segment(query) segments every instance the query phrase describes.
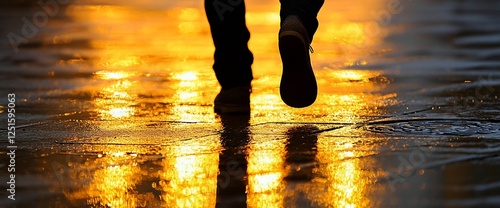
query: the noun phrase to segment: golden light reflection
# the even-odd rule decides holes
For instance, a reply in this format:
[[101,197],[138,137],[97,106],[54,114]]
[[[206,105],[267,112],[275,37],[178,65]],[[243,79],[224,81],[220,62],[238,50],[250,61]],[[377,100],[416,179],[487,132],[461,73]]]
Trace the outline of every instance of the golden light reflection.
[[127,72],[121,71],[99,71],[95,73],[98,77],[105,80],[116,79],[124,79],[129,77],[133,74]]
[[[200,86],[200,73],[212,73],[210,67],[213,63],[213,44],[210,37],[210,30],[202,7],[181,7],[169,6],[161,8],[150,8],[114,5],[93,5],[90,3],[69,5],[67,13],[76,21],[86,24],[88,39],[94,52],[90,57],[100,57],[92,64],[99,69],[110,71],[121,71],[148,74],[161,80],[169,79],[171,74],[181,74],[189,70],[188,80],[181,81],[179,86],[193,85],[192,89],[182,88],[174,89],[174,98],[160,101],[167,103],[180,103],[192,105],[191,111],[181,107],[170,112],[174,115],[171,119],[184,118],[194,119],[192,113],[207,113],[206,109],[201,111],[197,106],[212,104],[216,93],[205,96],[203,92],[209,89],[217,88],[216,82],[211,82],[210,85]],[[312,56],[314,66],[331,66],[331,59],[338,57],[329,53],[333,45],[341,44],[354,46],[358,49],[358,45],[368,48],[383,39],[383,35],[370,35],[366,30],[368,25],[376,19],[370,12],[385,7],[384,1],[363,2],[364,7],[360,7],[355,3],[342,2],[326,2],[319,16],[320,26],[315,37],[314,45],[319,47]],[[257,79],[281,73],[276,37],[279,26],[279,2],[261,3],[249,3],[247,7],[247,22],[252,35],[250,47],[255,57],[254,69]],[[263,96],[254,92],[253,103],[259,103],[255,109],[257,114],[268,114],[269,109],[282,110],[283,117],[297,116],[294,110],[289,110],[282,103],[278,93],[279,78],[268,84],[272,89]],[[342,66],[367,65],[370,59],[357,59],[360,53],[368,54],[367,50],[353,50],[345,53],[354,56],[342,59]],[[103,74],[102,79],[130,79],[118,73],[116,74]],[[328,80],[320,90],[320,95],[328,94],[330,86],[336,80]],[[114,113],[117,117],[122,118],[132,115],[128,113]],[[113,111],[126,112],[127,106],[122,106]],[[80,37],[71,35],[66,38],[70,42]],[[132,97],[143,92],[128,92]],[[269,87],[254,85],[258,88],[263,89]],[[204,119],[209,119],[205,116],[197,116]],[[261,100],[268,103],[261,105]],[[161,75],[155,72],[166,72]],[[199,78],[192,78],[193,74]],[[322,103],[320,96],[318,103]],[[265,83],[257,81],[253,83]],[[213,75],[210,79],[215,80]]]
[[196,87],[199,86],[198,83],[200,81],[196,72],[188,71],[187,72],[177,73],[173,74],[172,78],[180,82],[178,84],[177,90],[179,94],[186,93],[194,93],[198,90],[200,90]]
[[197,142],[181,144],[172,147],[165,151],[165,156],[161,163],[163,169],[160,171],[160,182],[153,186],[162,192],[160,197],[167,207],[214,207],[216,203],[217,177],[218,169],[219,155],[216,149],[220,148],[220,144],[217,138],[213,137],[214,138],[204,139]]
[[140,168],[138,166],[130,165],[121,165],[119,166],[113,166],[107,167],[94,173],[94,180],[91,187],[88,192],[92,194],[99,194],[90,197],[95,199],[97,196],[99,199],[99,204],[110,207],[137,207],[141,203],[135,194],[129,192],[135,189],[135,185],[142,179],[138,174]]
[[284,172],[283,174],[285,151],[284,152],[285,145],[284,140],[273,140],[273,138],[257,136],[253,138],[253,142],[249,145],[248,160],[248,167],[247,171],[248,175],[247,198],[247,203],[248,207],[283,207],[284,196],[283,192],[284,186],[283,182]]
[[357,45],[364,44],[367,38],[364,29],[364,25],[360,23],[351,22],[349,23],[330,23],[321,26],[326,28],[319,38],[323,38],[322,41],[334,42],[335,43],[351,45]]
[[173,75],[173,78],[182,81],[195,81],[199,78],[198,77],[196,72],[189,71],[187,72],[177,73]]
[[[117,152],[110,151],[105,156],[101,156],[93,161],[82,164],[77,164],[69,163],[70,167],[77,168],[81,171],[79,175],[73,175],[71,179],[77,180],[80,183],[85,180],[91,180],[83,183],[87,185],[80,187],[80,192],[67,193],[67,198],[75,204],[80,204],[84,200],[86,206],[131,208],[134,207],[142,207],[151,202],[144,200],[147,193],[136,193],[136,186],[141,182],[143,174],[140,166],[135,161],[135,156],[129,155],[124,152],[116,151]],[[75,167],[75,165],[82,165],[86,167]],[[90,172],[86,172],[82,170],[93,170]]]
[[253,97],[252,101],[259,104],[259,107],[256,109],[265,110],[277,110],[281,107],[275,104],[281,102],[281,98],[276,94],[271,92],[267,93],[265,93],[261,92]]
[[358,123],[382,114],[385,107],[397,103],[397,94],[393,93],[389,94],[380,93],[392,82],[389,78],[385,76],[383,71],[373,70],[333,69],[326,68],[321,70],[316,71],[318,86],[318,97],[315,103],[309,108],[294,109],[287,106],[283,103],[279,95],[279,84],[280,76],[271,76],[261,77],[253,82],[259,87],[255,88],[251,97],[253,117],[254,122],[295,121],[302,121],[307,122],[312,120],[316,121],[320,120],[345,122],[352,123]]
[[375,160],[365,157],[373,152],[362,151],[356,150],[356,146],[354,145],[357,141],[351,138],[339,139],[320,137],[318,140],[318,152],[316,158],[322,165],[318,167],[317,172],[321,177],[326,179],[322,182],[318,191],[314,190],[308,193],[308,197],[315,203],[323,207],[348,207],[352,208],[359,207],[376,207],[376,202],[372,201],[371,197],[375,189],[373,185],[377,179],[377,176],[366,169],[376,167]]
[[137,95],[128,93],[135,84],[125,78],[131,77],[132,73],[121,72],[105,71],[100,71],[95,74],[101,79],[114,81],[114,83],[102,89],[99,96],[94,101],[95,105],[98,110],[99,114],[102,119],[109,120],[124,118],[127,118],[134,115],[134,110],[135,100]]
[[[205,92],[217,87],[217,83],[210,68],[213,63],[213,44],[210,38],[210,31],[202,8],[180,7],[158,8],[135,7],[125,4],[96,5],[87,2],[87,4],[72,4],[68,6],[67,12],[75,22],[85,25],[84,37],[72,33],[63,37],[68,44],[76,40],[85,39],[92,50],[86,51],[81,57],[92,57],[90,65],[99,71],[94,73],[94,105],[100,119],[114,121],[101,123],[101,129],[122,129],[141,125],[137,122],[144,122],[144,116],[155,116],[154,119],[191,121],[210,121],[214,119],[209,113],[213,112],[209,105],[212,104],[216,89],[213,94]],[[204,82],[200,82],[200,77],[204,77]]]
[[379,71],[370,71],[352,70],[336,70],[335,72],[330,75],[332,75],[331,77],[339,79],[346,81],[369,82],[370,78],[374,78],[380,76],[382,73]]
[[[385,107],[396,102],[396,98],[397,94],[385,94],[379,93],[390,83],[390,79],[384,76],[382,71],[368,70],[340,70],[327,69],[319,71],[318,76],[318,84],[321,91],[316,102],[319,105],[325,106],[324,111],[329,117],[342,122],[358,123],[382,114]],[[322,114],[320,110],[317,114]]]
[[129,67],[140,64],[140,58],[136,56],[129,56],[115,55],[112,57],[110,57],[104,60],[101,60],[101,63],[98,65],[100,65],[107,68],[116,68]]
[[184,72],[175,73],[171,75],[173,80],[172,84],[169,86],[174,92],[171,98],[166,98],[165,102],[169,102],[174,104],[170,107],[171,119],[182,121],[196,122],[203,121],[212,121],[216,118],[209,115],[214,111],[207,106],[211,106],[214,97],[208,97],[206,93],[207,87],[209,87],[209,83],[200,80],[200,73],[193,71],[186,71]]
[[[182,121],[213,121],[213,113],[211,105],[218,89],[214,76],[208,77],[203,74],[212,74],[210,67],[213,63],[213,47],[208,26],[202,8],[170,8],[166,10],[145,10],[125,6],[75,5],[68,6],[67,13],[76,21],[88,27],[87,37],[93,50],[82,57],[97,57],[90,65],[99,70],[92,81],[98,83],[94,105],[101,119],[114,122],[104,122],[102,128],[123,129],[142,123],[134,119],[138,111],[149,110],[151,115],[157,115],[155,109],[142,109],[144,97],[154,95],[150,103],[165,103],[159,108],[167,108],[167,117],[154,116],[155,119]],[[359,58],[360,54],[366,55],[372,52],[374,43],[381,41],[383,37],[367,33],[366,27],[371,21],[370,11],[378,9],[379,1],[372,1],[352,12],[324,12],[329,8],[338,8],[326,5],[320,16],[321,25],[314,42],[317,52],[312,57],[318,79],[319,96],[315,105],[306,109],[292,109],[283,104],[279,96],[279,75],[281,68],[276,38],[279,22],[279,2],[262,4],[263,8],[248,12],[247,17],[252,36],[250,47],[254,52],[256,77],[252,99],[252,122],[293,121],[361,122],[374,116],[379,116],[389,100],[395,98],[395,94],[384,95],[379,93],[389,82],[382,71],[345,70],[332,67],[331,60],[339,56],[329,54],[333,44],[352,47],[342,52],[349,58],[342,58],[342,66],[367,65],[370,60]],[[217,151],[220,146],[217,139],[211,138],[203,141],[193,140],[167,147],[160,153],[163,157],[160,166],[158,183],[151,186],[161,192],[161,199],[166,207],[215,207],[219,155]],[[326,189],[309,193],[307,198],[324,207],[372,207],[373,203],[367,196],[374,176],[368,174],[363,170],[375,164],[369,159],[359,159],[366,153],[356,150],[355,140],[349,138],[335,143],[329,138],[319,138],[317,160],[322,164],[317,171],[325,180]],[[285,190],[284,176],[285,141],[263,136],[255,136],[249,145],[248,158],[248,170],[247,203],[249,207],[283,207],[286,193],[293,190]],[[110,153],[101,160],[105,168],[95,171],[91,189],[87,193],[94,202],[90,204],[114,207],[139,207],[141,202],[133,192],[141,179],[142,170],[134,163],[117,163],[117,158],[127,157],[124,152]],[[341,136],[348,136],[356,133],[344,128],[334,132]],[[78,34],[63,38],[65,43],[81,38]],[[139,79],[144,74],[155,83],[146,83]],[[258,8],[258,4],[250,3],[249,7]],[[274,6],[273,12],[267,11]]]
[[109,110],[109,114],[113,117],[116,118],[129,117],[133,115],[133,108],[114,108]]

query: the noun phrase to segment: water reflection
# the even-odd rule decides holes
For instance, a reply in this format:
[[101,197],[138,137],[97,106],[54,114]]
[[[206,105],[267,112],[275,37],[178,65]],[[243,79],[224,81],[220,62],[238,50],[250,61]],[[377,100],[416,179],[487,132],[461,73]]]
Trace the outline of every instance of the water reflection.
[[207,138],[202,140],[187,142],[167,148],[164,153],[165,156],[161,163],[162,168],[159,173],[160,179],[159,184],[153,184],[153,187],[161,191],[160,199],[164,202],[164,206],[171,207],[214,207],[216,203],[216,196],[217,178],[219,158],[216,150],[218,149],[220,144],[217,138]]
[[101,119],[108,120],[113,119],[126,118],[130,117],[134,115],[134,107],[137,96],[136,94],[130,94],[130,90],[133,86],[135,84],[125,78],[131,76],[131,73],[119,72],[100,71],[95,74],[100,78],[104,80],[110,80],[114,82],[108,86],[102,88],[98,97],[94,101],[97,109],[99,110],[99,115]]
[[322,165],[318,167],[319,178],[323,178],[328,182],[323,185],[322,192],[307,194],[311,197],[319,204],[325,207],[376,207],[376,203],[373,202],[374,186],[380,176],[366,170],[377,166],[376,161],[372,159],[362,157],[377,153],[357,150],[355,143],[359,141],[354,141],[350,138],[340,139],[334,143],[325,138],[318,140],[318,152],[317,159]]
[[[94,80],[100,82],[99,95],[93,100],[100,119],[114,122],[100,123],[100,127],[106,129],[124,129],[142,125],[146,119],[203,122],[215,122],[214,128],[221,128],[220,137],[214,136],[177,141],[163,147],[159,152],[162,158],[155,166],[132,162],[98,170],[93,173],[93,185],[85,191],[92,205],[103,205],[119,207],[143,206],[138,199],[148,199],[146,205],[157,204],[167,207],[289,207],[297,206],[342,207],[371,207],[376,205],[372,197],[374,191],[373,184],[379,176],[365,168],[376,166],[376,161],[369,159],[359,159],[375,152],[357,150],[359,139],[353,139],[349,136],[363,134],[358,130],[346,128],[335,131],[336,137],[322,137],[314,133],[318,128],[314,126],[301,126],[278,130],[277,136],[251,133],[249,127],[253,123],[280,121],[310,121],[340,121],[348,123],[357,123],[384,114],[384,108],[398,95],[380,93],[390,82],[383,72],[375,70],[370,71],[326,68],[317,71],[320,94],[315,108],[301,109],[290,109],[281,102],[276,89],[279,78],[274,72],[268,73],[256,80],[252,103],[252,114],[214,117],[211,107],[212,100],[218,90],[215,82],[208,81],[210,69],[206,67],[207,73],[196,68],[202,65],[210,66],[210,59],[200,61],[193,57],[193,50],[182,47],[171,49],[149,47],[150,53],[162,53],[176,57],[153,61],[146,56],[131,55],[137,51],[128,51],[133,43],[125,41],[126,44],[116,45],[104,41],[93,45],[106,57],[95,63],[101,70],[95,73]],[[173,10],[172,13],[178,15],[181,23],[168,25],[168,33],[187,35],[199,35],[203,33],[196,25],[199,17],[196,9]],[[346,44],[366,44],[359,25],[352,23],[342,26],[344,33],[321,41],[338,41],[339,36]],[[151,65],[164,66],[166,71],[162,72],[149,69]],[[354,66],[366,62],[344,62],[344,66]],[[155,191],[137,191],[141,184]],[[120,7],[116,13],[137,12]],[[113,157],[109,156],[101,162],[109,164]],[[162,103],[166,105],[151,107],[152,103]],[[103,8],[109,12],[118,17],[110,8]],[[350,31],[357,35],[353,37],[347,35]],[[124,53],[114,53],[123,49]],[[97,196],[100,190],[103,196]]]
[[[43,39],[50,39],[51,43],[61,45],[57,52],[65,55],[53,57],[59,59],[57,68],[50,73],[58,75],[59,71],[92,71],[92,78],[82,80],[65,90],[71,96],[80,93],[90,94],[98,119],[113,120],[128,119],[129,123],[141,122],[148,119],[214,122],[211,106],[214,98],[219,89],[211,68],[213,60],[213,45],[210,39],[209,28],[202,9],[198,7],[175,7],[176,4],[166,2],[163,7],[154,9],[136,1],[126,2],[119,4],[101,4],[95,1],[78,1],[68,6],[65,12],[71,21],[65,22],[56,22],[48,28],[61,28],[56,31],[47,30]],[[248,25],[253,34],[250,46],[256,57],[254,69],[256,78],[252,98],[252,113],[255,117],[255,122],[262,122],[274,120],[307,120],[313,116],[330,120],[334,117],[352,122],[360,121],[359,116],[368,107],[351,104],[387,98],[372,93],[382,89],[386,83],[372,81],[384,75],[381,71],[345,70],[346,66],[355,69],[357,65],[365,65],[371,62],[363,56],[372,54],[373,50],[379,50],[377,43],[383,39],[383,34],[372,36],[367,35],[366,25],[374,20],[369,11],[381,9],[386,1],[371,1],[368,7],[360,7],[353,3],[339,2],[327,2],[319,17],[321,24],[314,42],[317,51],[312,56],[318,76],[320,95],[314,109],[306,110],[291,109],[282,103],[278,91],[280,70],[279,55],[277,51],[276,33],[279,22],[279,1],[275,1],[262,4],[248,3]],[[363,50],[342,54],[331,52],[338,49],[339,42],[343,46],[362,46]],[[331,107],[339,106],[357,108],[346,111]],[[39,50],[54,52],[53,48],[43,47]],[[336,59],[342,59],[342,65],[336,65]],[[85,47],[76,47],[80,43],[86,43]],[[160,3],[153,1],[152,6]],[[137,8],[130,5],[142,5]],[[124,123],[121,128],[128,127]]]
[[324,92],[317,104],[329,106],[328,113],[336,119],[348,122],[358,122],[362,121],[368,117],[382,115],[383,108],[389,104],[393,104],[398,101],[393,99],[398,95],[394,93],[388,94],[382,94],[381,91],[385,89],[388,84],[390,84],[390,80],[384,75],[382,71],[346,70],[333,70],[335,71],[321,72],[321,78],[317,81],[321,83],[320,86],[324,86]]
[[251,136],[249,130],[250,114],[245,115],[220,115],[220,121],[222,125],[222,131],[220,134],[220,140],[222,144],[223,150],[220,152],[218,165],[219,169],[217,180],[217,207],[247,207],[247,175],[248,161],[246,157],[247,153],[247,146],[251,139]]
[[[60,187],[71,206],[95,206],[118,207],[144,207],[148,204],[154,203],[154,201],[147,200],[153,194],[150,192],[137,192],[143,179],[144,171],[137,161],[137,155],[124,152],[117,149],[113,150],[110,147],[107,152],[99,155],[97,158],[85,158],[67,155],[66,160],[67,164],[63,166],[56,162],[50,163],[54,167],[58,167],[62,168],[59,173],[56,173],[61,183],[64,182],[64,186]],[[62,176],[68,177],[70,178],[62,178]]]
[[[431,185],[460,170],[477,168],[477,175],[496,167],[482,164],[492,162],[496,158],[447,166],[444,174],[442,169],[425,170],[425,176],[408,178],[411,185],[417,182],[425,186],[402,187],[402,193],[385,191],[384,170],[397,170],[399,163],[394,155],[394,146],[404,145],[405,141],[384,138],[379,141],[360,129],[346,127],[315,135],[315,129],[327,128],[322,123],[358,123],[391,115],[401,107],[398,98],[411,105],[460,102],[465,97],[474,95],[474,87],[461,88],[460,83],[481,85],[481,90],[495,86],[498,52],[498,1],[400,1],[403,13],[387,16],[393,23],[384,24],[384,14],[395,1],[381,0],[327,1],[319,15],[320,25],[313,43],[316,52],[311,55],[319,86],[319,96],[315,105],[305,109],[292,109],[282,103],[278,91],[281,68],[277,43],[279,1],[247,1],[247,22],[252,35],[249,45],[255,56],[252,102],[252,114],[245,117],[218,117],[213,113],[212,102],[219,89],[212,71],[213,48],[208,25],[199,0],[171,1],[141,1],[135,0],[111,3],[99,0],[79,0],[60,7],[60,11],[26,43],[20,44],[17,55],[5,35],[0,48],[1,91],[6,94],[14,91],[19,98],[20,135],[25,135],[19,156],[19,196],[30,198],[22,203],[43,207],[205,207],[386,207],[396,199],[397,205],[419,206],[406,199],[424,199],[441,205],[449,199],[452,206],[463,202],[496,204],[494,199],[496,187],[477,183],[469,174],[448,178],[444,185]],[[21,34],[23,16],[31,20],[35,12],[44,12],[36,1],[2,1],[0,9],[2,14],[0,30]],[[474,118],[481,113],[492,119],[498,110],[495,106],[496,96],[491,97],[474,108],[453,105],[446,116],[458,114],[463,119],[463,108]],[[441,141],[441,154],[434,158],[429,154],[427,161],[440,160],[455,151],[447,147],[448,141]],[[386,71],[396,67],[401,72],[393,82]],[[432,94],[415,98],[413,93],[423,88]],[[204,127],[184,125],[183,121],[204,123]],[[408,155],[416,147],[412,144],[400,152]],[[60,195],[45,195],[46,185],[53,192]],[[40,176],[41,180],[26,181],[33,175]],[[267,128],[259,129],[257,124],[268,122]],[[484,175],[494,181],[497,174],[493,173]],[[41,151],[40,155],[28,155],[28,151]],[[23,194],[28,188],[37,194]],[[450,198],[432,197],[429,193]],[[303,127],[302,122],[315,123]],[[481,191],[482,197],[473,197]],[[480,81],[487,76],[488,82]]]
[[[101,205],[111,207],[139,207],[146,202],[139,200],[139,194],[135,193],[138,184],[142,179],[141,169],[138,165],[133,163],[124,165],[120,164],[115,164],[108,160],[108,166],[93,173],[94,180],[90,183],[90,187],[86,191],[89,195],[88,204],[95,205]],[[121,156],[110,156],[112,161],[116,158]]]
[[[67,10],[73,21],[78,22],[85,32],[81,34],[70,33],[64,37],[69,40],[88,39],[92,50],[80,50],[73,53],[86,57],[85,64],[89,65],[98,70],[94,74],[94,82],[96,87],[86,86],[83,90],[88,90],[95,95],[94,104],[100,118],[104,120],[111,120],[128,119],[129,123],[139,123],[145,121],[145,116],[154,119],[189,121],[213,121],[213,116],[208,115],[211,111],[210,106],[217,90],[216,81],[204,81],[214,77],[210,68],[212,59],[211,42],[204,39],[208,34],[208,26],[203,17],[203,12],[198,8],[186,8],[150,9],[142,7],[136,8],[124,5],[103,5],[88,3],[71,5]],[[83,62],[69,66],[66,62],[64,67],[82,67]],[[167,18],[170,21],[159,21]],[[185,47],[188,42],[190,47]]]
[[284,192],[285,187],[283,181],[286,173],[284,169],[285,143],[285,139],[276,139],[270,136],[254,136],[252,141],[249,145],[248,156],[248,197],[247,201],[249,207],[283,207],[284,198],[285,198]]
[[[373,1],[362,7],[342,1],[350,9],[333,12],[332,4],[327,4],[320,14],[321,25],[314,43],[317,52],[312,55],[317,73],[320,95],[315,105],[306,109],[292,109],[283,104],[278,93],[280,66],[276,40],[279,1],[249,3],[248,23],[253,36],[250,45],[256,56],[254,89],[251,115],[214,116],[212,105],[213,99],[219,89],[211,69],[213,49],[207,22],[200,7],[169,7],[165,9],[138,8],[127,5],[100,4],[85,0],[69,6],[66,11],[72,22],[54,23],[61,31],[51,32],[47,30],[47,40],[68,58],[54,57],[59,60],[49,74],[53,76],[65,70],[72,73],[90,71],[91,77],[58,81],[71,83],[60,87],[78,102],[88,102],[92,106],[79,109],[92,115],[83,119],[82,126],[88,126],[86,136],[64,138],[70,141],[85,141],[90,145],[75,148],[76,152],[91,153],[98,156],[79,161],[66,162],[63,167],[70,171],[63,189],[64,195],[72,205],[119,207],[289,207],[297,206],[342,207],[370,207],[376,205],[371,196],[374,191],[372,186],[377,175],[366,169],[376,165],[377,161],[361,158],[375,152],[357,150],[362,139],[351,137],[362,132],[347,128],[337,130],[334,137],[322,136],[315,133],[317,126],[278,126],[274,129],[263,129],[264,133],[250,132],[250,125],[265,122],[333,122],[358,123],[384,114],[384,108],[395,100],[396,94],[380,93],[391,83],[382,70],[354,70],[373,61],[362,57],[383,50],[374,46],[384,37],[366,35],[366,26],[372,19],[368,11],[379,8],[383,1]],[[209,129],[202,137],[194,137],[190,133],[198,130],[173,127],[164,121],[208,123]],[[148,143],[148,147],[133,146],[129,143]],[[74,98],[79,93],[91,95],[84,98]],[[162,121],[167,124],[155,126],[150,123]],[[43,47],[36,50],[45,51],[52,49]],[[114,142],[93,144],[104,140]]]
[[213,121],[213,117],[209,117],[211,112],[209,106],[205,103],[210,103],[211,99],[204,95],[204,90],[207,84],[201,81],[200,74],[194,71],[184,71],[186,72],[175,73],[171,74],[173,83],[168,87],[174,91],[174,92],[171,98],[165,98],[164,102],[173,104],[170,106],[169,119],[180,121],[188,121],[192,122],[207,121]]

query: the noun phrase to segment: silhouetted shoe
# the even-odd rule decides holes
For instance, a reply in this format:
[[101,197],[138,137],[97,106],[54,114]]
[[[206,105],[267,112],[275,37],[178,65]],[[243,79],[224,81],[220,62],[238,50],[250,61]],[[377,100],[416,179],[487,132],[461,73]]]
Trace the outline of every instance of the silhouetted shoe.
[[214,101],[214,111],[218,113],[224,114],[237,113],[250,113],[250,99],[251,87],[237,87],[227,90],[221,90],[219,94],[216,97]]
[[305,28],[300,18],[294,15],[289,15],[283,22],[279,34],[279,49],[283,65],[283,69],[280,87],[280,94],[283,101],[288,105],[292,107],[307,107],[315,102],[317,95],[317,85],[315,76],[311,64],[309,52],[309,47],[310,41]]

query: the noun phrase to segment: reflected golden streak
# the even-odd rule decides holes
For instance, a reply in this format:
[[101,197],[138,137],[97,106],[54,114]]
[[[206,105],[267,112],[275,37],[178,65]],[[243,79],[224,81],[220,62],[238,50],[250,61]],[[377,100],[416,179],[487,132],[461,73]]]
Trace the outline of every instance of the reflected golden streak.
[[130,190],[128,189],[133,189],[135,185],[132,181],[128,180],[133,177],[134,172],[133,168],[139,168],[129,165],[127,166],[114,166],[106,168],[102,172],[96,171],[95,176],[99,180],[94,182],[96,185],[97,193],[100,193],[101,204],[111,207],[136,207],[136,201],[138,199],[126,193]]
[[[91,63],[95,67],[103,70],[95,73],[98,83],[105,83],[109,85],[95,89],[97,96],[94,103],[100,118],[106,120],[121,120],[127,117],[131,121],[137,120],[131,118],[137,115],[162,115],[169,116],[168,120],[210,121],[214,119],[208,112],[214,112],[206,105],[212,103],[215,95],[202,93],[217,86],[216,81],[206,82],[205,76],[201,82],[199,75],[207,73],[213,76],[211,71],[205,72],[213,63],[213,41],[207,41],[206,37],[210,35],[208,24],[205,19],[203,10],[199,8],[190,8],[150,9],[109,5],[105,6],[81,5],[75,4],[68,7],[68,14],[77,21],[88,25],[87,32],[94,38],[89,38],[89,44],[95,54],[89,56],[101,58]],[[154,111],[145,108],[144,101],[168,104],[160,111]],[[115,122],[115,127],[104,126],[113,129],[126,127],[121,123]],[[116,83],[105,82],[101,80],[116,80]],[[162,87],[166,90],[152,91]],[[171,21],[158,21],[166,18]],[[203,69],[202,73],[198,70],[192,69]],[[133,121],[128,123],[133,126]]]
[[99,78],[104,80],[119,79],[124,79],[129,77],[133,75],[132,74],[128,72],[120,71],[99,71],[95,73]]
[[113,108],[108,111],[109,115],[110,115],[115,118],[129,117],[134,115],[133,108]]
[[97,110],[100,114],[101,118],[106,119],[111,119],[124,118],[129,117],[134,115],[134,110],[135,110],[132,106],[135,104],[134,99],[135,96],[130,95],[127,92],[132,85],[129,81],[124,81],[122,82],[118,82],[115,84],[103,89],[100,98],[96,98],[94,101]]
[[[162,162],[163,170],[160,174],[160,182],[157,188],[162,192],[160,197],[167,207],[214,207],[216,203],[217,178],[219,157],[218,152],[213,150],[219,148],[220,144],[216,138],[212,138],[201,141],[182,144],[169,148]],[[211,152],[207,154],[201,154],[201,152]]]
[[252,177],[251,178],[250,183],[252,184],[251,188],[254,193],[262,193],[276,190],[280,187],[282,177],[282,173],[268,173],[266,174],[257,174]]
[[[317,185],[323,188],[310,188],[308,192],[308,198],[321,207],[374,207],[374,202],[370,199],[373,189],[373,182],[377,180],[377,176],[367,174],[366,167],[375,167],[374,160],[363,156],[370,154],[366,151],[357,151],[356,148],[361,139],[356,139],[352,137],[355,135],[364,135],[362,129],[345,127],[334,131],[337,138],[325,137],[318,137],[318,152],[316,156],[317,161],[321,164],[326,164],[318,167],[317,172],[323,180],[317,180]],[[394,95],[379,95],[374,93],[385,87],[387,83],[374,80],[387,80],[382,77],[382,72],[378,71],[348,70],[331,70],[322,72],[325,80],[319,80],[319,82],[329,86],[332,90],[317,101],[329,106],[328,114],[332,119],[344,122],[354,123],[363,122],[365,118],[360,116],[377,116],[382,114],[383,108],[388,102],[379,102],[376,100],[384,100],[389,98],[393,98]],[[346,136],[344,138],[337,136]]]
[[329,143],[330,147],[322,146],[326,143],[319,142],[318,148],[328,148],[331,150],[321,151],[318,154],[318,159],[321,163],[328,164],[326,167],[320,168],[319,173],[325,175],[327,182],[326,192],[314,197],[317,203],[329,207],[369,207],[370,202],[368,197],[365,196],[366,192],[365,187],[369,185],[365,176],[361,175],[362,168],[360,163],[355,159],[348,159],[352,157],[359,156],[356,152],[338,150],[330,151],[336,148]]
[[[285,145],[283,141],[274,141],[255,141],[255,143],[250,144],[250,148],[248,156],[248,185],[247,190],[248,194],[247,201],[248,207],[282,207],[284,199],[283,191],[284,187],[283,181],[284,173],[284,159],[285,153],[284,151]],[[254,137],[255,140],[266,140],[266,138]]]
[[193,71],[187,71],[185,72],[177,73],[173,73],[171,76],[175,82],[170,86],[174,91],[174,93],[170,100],[166,100],[165,102],[170,102],[174,104],[170,107],[171,119],[182,121],[188,121],[193,122],[214,120],[214,117],[210,117],[207,110],[213,112],[212,108],[208,108],[200,104],[210,103],[211,105],[213,97],[210,97],[208,101],[204,93],[199,93],[206,90],[205,86],[201,85],[199,74]]
[[[76,200],[80,198],[87,198],[87,205],[94,206],[101,206],[112,207],[129,208],[137,207],[145,203],[139,200],[140,196],[135,192],[136,186],[142,179],[141,168],[130,160],[132,158],[126,156],[125,152],[111,152],[105,157],[99,157],[97,163],[104,168],[99,169],[92,173],[91,182],[89,182],[89,187],[84,187],[84,192],[80,192],[79,194],[67,196],[68,198]],[[124,163],[126,165],[117,165]]]
[[[108,68],[120,68],[133,66],[141,64],[140,63],[140,58],[136,56],[125,56],[115,55],[105,60],[102,60],[100,65],[105,67]],[[121,72],[119,73],[130,74],[130,72],[129,72]]]
[[322,78],[318,79],[319,88],[323,90],[323,96],[321,93],[316,103],[329,106],[324,112],[336,120],[353,123],[363,122],[365,118],[361,115],[378,116],[383,108],[396,95],[388,95],[386,96],[376,93],[387,86],[389,82],[387,78],[383,76],[381,71],[353,70],[341,70],[325,69],[325,71],[320,71]]
[[[138,95],[129,93],[134,89],[134,83],[130,81],[136,74],[123,71],[117,71],[103,70],[95,73],[97,80],[102,80],[106,83],[111,82],[114,84],[102,87],[99,95],[94,101],[94,105],[101,119],[106,120],[113,120],[129,118],[135,115],[135,100]],[[106,129],[119,129],[128,128],[134,125],[132,122],[106,122],[100,127]]]
[[[337,70],[336,69],[334,73],[331,73],[331,77],[337,79],[344,81],[359,81],[365,83],[370,82],[370,78],[374,78],[380,76],[382,72],[376,71],[356,70],[347,70],[343,69],[345,70]],[[359,86],[359,83],[355,84]]]
[[[309,199],[321,207],[376,207],[379,202],[377,199],[373,199],[373,195],[377,195],[376,191],[380,191],[375,182],[385,173],[368,170],[377,167],[376,160],[368,156],[377,152],[375,151],[357,150],[363,145],[358,145],[364,140],[371,140],[371,138],[365,138],[357,139],[347,136],[343,138],[321,137],[318,138],[318,153],[316,158],[319,163],[324,165],[318,166],[317,172],[319,176],[316,181],[316,185],[307,193]],[[357,128],[345,128],[344,132],[335,132],[339,135],[353,135],[360,134],[361,130]]]
[[198,93],[196,92],[180,92],[182,93],[178,93],[179,99],[182,100],[187,100],[191,98],[194,98],[198,96]]
[[174,79],[182,81],[194,81],[198,79],[197,73],[196,72],[188,71],[189,72],[176,73],[172,76]]
[[[267,94],[261,93],[259,94],[254,96],[253,98],[253,102],[258,103],[259,103],[259,110],[266,110],[275,109],[279,109],[281,108],[277,105],[275,104],[282,102],[280,97],[278,95],[274,94]],[[274,119],[271,116],[270,120]]]

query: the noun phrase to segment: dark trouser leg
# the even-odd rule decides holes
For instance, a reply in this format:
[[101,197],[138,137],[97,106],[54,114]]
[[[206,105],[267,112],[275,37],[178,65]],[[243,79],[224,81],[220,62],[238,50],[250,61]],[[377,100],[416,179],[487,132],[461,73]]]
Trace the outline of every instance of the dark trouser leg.
[[253,60],[253,56],[249,49],[247,44],[250,37],[250,34],[246,26],[245,17],[245,5],[243,0],[205,0],[205,10],[210,25],[212,37],[215,47],[214,62],[213,69],[220,84],[224,90],[239,87],[249,86],[253,78],[251,67]]
[[301,18],[308,33],[309,39],[312,41],[314,34],[317,29],[319,24],[317,19],[317,15],[325,0],[280,0],[281,5],[281,9],[280,13],[281,21],[283,22],[287,16],[292,15],[296,15]]

